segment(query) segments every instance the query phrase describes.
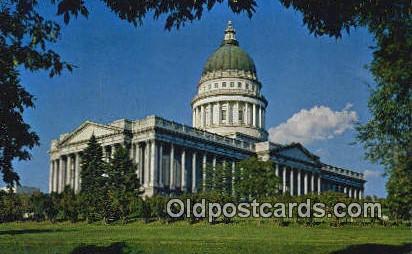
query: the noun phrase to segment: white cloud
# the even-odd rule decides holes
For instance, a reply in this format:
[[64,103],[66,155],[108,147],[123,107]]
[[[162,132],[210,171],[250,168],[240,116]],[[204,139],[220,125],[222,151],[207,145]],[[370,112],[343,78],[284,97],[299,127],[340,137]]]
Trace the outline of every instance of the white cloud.
[[372,170],[365,170],[363,173],[365,178],[370,178],[381,177],[382,175],[382,173],[378,171]]
[[321,140],[330,139],[342,134],[347,130],[353,128],[354,123],[358,120],[358,116],[355,111],[351,110],[352,104],[348,103],[341,111],[334,111],[325,106],[315,106],[308,110],[307,109],[303,109],[299,112],[295,114],[285,122],[275,127],[269,128],[269,137],[272,142],[283,143],[299,142],[303,144],[308,144],[317,140]]

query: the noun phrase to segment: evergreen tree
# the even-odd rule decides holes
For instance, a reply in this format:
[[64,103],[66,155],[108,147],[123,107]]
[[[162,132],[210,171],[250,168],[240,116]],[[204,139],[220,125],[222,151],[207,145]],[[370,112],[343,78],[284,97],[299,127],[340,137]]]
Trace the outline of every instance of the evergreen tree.
[[112,209],[117,214],[113,214],[121,218],[124,223],[126,222],[128,216],[131,212],[132,206],[131,208],[132,201],[138,197],[140,185],[139,180],[136,173],[136,166],[130,158],[129,155],[129,150],[122,146],[117,148],[113,158],[111,162],[107,172],[108,178],[108,191]]
[[85,217],[88,222],[92,222],[98,219],[104,219],[105,203],[107,199],[107,177],[105,177],[107,166],[103,159],[102,148],[98,143],[96,137],[92,135],[88,143],[88,147],[84,151],[82,156],[81,171],[81,193],[80,193],[83,211]]
[[61,193],[60,205],[63,215],[63,219],[68,220],[69,220],[73,223],[77,221],[79,212],[79,208],[78,201],[73,189],[72,189],[68,186],[66,186],[62,194]]
[[217,192],[222,194],[231,195],[232,193],[231,188],[232,184],[232,180],[231,167],[229,167],[228,163],[219,163],[215,165],[217,166],[210,165],[212,164],[206,166],[206,191],[210,191]]
[[274,195],[278,193],[279,183],[279,178],[276,176],[274,166],[272,161],[263,161],[259,160],[255,157],[251,157],[238,163],[236,170],[235,183],[234,187],[235,191],[239,197],[244,198],[262,198],[266,196],[270,196]]
[[44,205],[44,212],[48,220],[53,223],[55,222],[59,211],[58,209],[60,200],[59,194],[55,192],[54,192],[49,195],[46,198]]
[[45,211],[46,205],[46,201],[48,198],[48,196],[47,195],[40,192],[35,192],[29,197],[30,209],[30,210],[33,214],[33,219],[37,221],[43,220],[46,214]]

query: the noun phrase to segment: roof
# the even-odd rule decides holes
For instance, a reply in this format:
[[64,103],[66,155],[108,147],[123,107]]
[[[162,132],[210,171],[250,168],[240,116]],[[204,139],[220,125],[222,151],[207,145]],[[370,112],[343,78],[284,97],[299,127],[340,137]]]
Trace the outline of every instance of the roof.
[[228,26],[225,31],[225,36],[220,47],[209,57],[205,65],[203,70],[203,74],[218,71],[237,70],[241,71],[250,72],[256,75],[256,68],[253,59],[249,56],[247,52],[240,47],[238,42],[235,37],[236,33],[232,26],[232,24],[229,20]]

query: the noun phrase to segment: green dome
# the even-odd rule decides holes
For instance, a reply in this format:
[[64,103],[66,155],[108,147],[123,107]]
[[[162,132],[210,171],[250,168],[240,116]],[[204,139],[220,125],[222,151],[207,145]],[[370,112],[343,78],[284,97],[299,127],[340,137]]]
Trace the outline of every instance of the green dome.
[[252,59],[244,50],[234,43],[223,43],[223,45],[214,52],[208,59],[204,68],[203,73],[204,74],[217,71],[234,70],[239,70],[256,74],[256,70],[255,65]]
[[232,25],[231,21],[229,21],[225,33],[224,39],[220,47],[209,57],[203,70],[203,74],[205,74],[217,71],[236,70],[242,71],[249,72],[256,75],[256,70],[255,65],[252,59],[243,49],[239,47],[239,44],[235,37],[236,33]]

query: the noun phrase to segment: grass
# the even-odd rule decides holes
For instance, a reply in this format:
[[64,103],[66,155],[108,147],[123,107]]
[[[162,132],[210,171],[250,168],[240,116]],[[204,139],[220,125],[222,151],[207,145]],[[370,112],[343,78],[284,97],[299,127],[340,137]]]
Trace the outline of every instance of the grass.
[[332,228],[328,226],[306,227],[295,225],[280,227],[271,223],[260,224],[254,221],[226,225],[222,224],[212,225],[201,223],[190,225],[185,222],[181,222],[170,224],[155,223],[145,224],[138,222],[125,225],[78,224],[62,223],[57,224],[28,222],[0,224],[0,253],[98,253],[237,253],[303,253],[307,254],[314,253],[318,254],[327,253],[343,254],[370,253],[406,253],[412,250],[412,232],[410,228],[402,227],[385,228],[380,226],[364,227],[347,226],[339,228]]

